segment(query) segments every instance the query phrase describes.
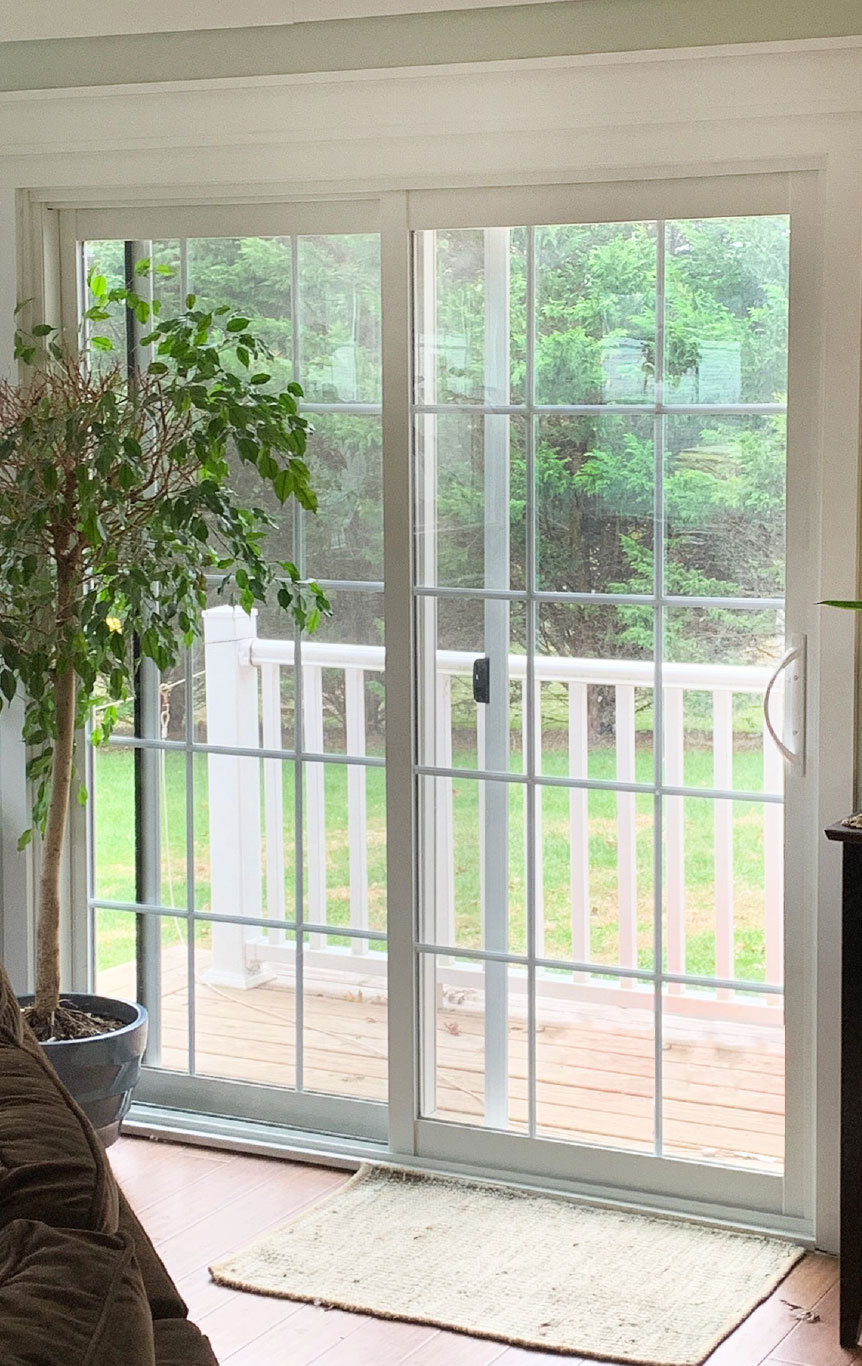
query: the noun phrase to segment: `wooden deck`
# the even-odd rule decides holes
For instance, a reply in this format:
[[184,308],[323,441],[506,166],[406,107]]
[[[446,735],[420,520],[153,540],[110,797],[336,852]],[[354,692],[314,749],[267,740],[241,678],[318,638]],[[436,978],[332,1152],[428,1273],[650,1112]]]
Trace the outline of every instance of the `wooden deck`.
[[[784,1065],[782,1032],[776,1025],[747,1025],[667,1016],[662,1041],[664,1138],[667,1153],[777,1171],[783,1161]],[[540,1135],[651,1152],[654,1098],[654,1039],[651,1013],[641,1008],[554,1001],[540,1002],[537,1024],[537,1130]],[[382,982],[362,975],[361,963],[349,971],[306,974],[303,1019],[304,1087],[331,1094],[386,1101],[387,1005]],[[207,984],[205,956],[200,954],[195,983],[195,1072],[206,1075],[286,1087],[295,1086],[296,997],[286,970],[261,987],[243,991]],[[484,1025],[480,992],[448,989],[438,993],[435,1117],[481,1125],[484,1099]],[[164,951],[162,975],[162,1066],[186,1071],[188,1065],[188,1001],[185,950],[177,945]],[[527,1035],[525,1013],[513,996],[509,1032],[509,1126],[522,1133],[527,1123]],[[133,965],[128,964],[100,974],[98,991],[119,996],[135,996]]]
[[[222,1366],[430,1366],[598,1366],[582,1358],[528,1351],[416,1324],[384,1320],[231,1290],[211,1283],[207,1267],[337,1188],[349,1174],[308,1165],[123,1137],[110,1151],[113,1168],[189,1305],[191,1314],[210,1338]],[[838,1346],[837,1261],[827,1256],[807,1255],[787,1278],[711,1356],[705,1366],[860,1366],[862,1354]],[[673,1304],[660,1305],[661,1312],[672,1314]]]

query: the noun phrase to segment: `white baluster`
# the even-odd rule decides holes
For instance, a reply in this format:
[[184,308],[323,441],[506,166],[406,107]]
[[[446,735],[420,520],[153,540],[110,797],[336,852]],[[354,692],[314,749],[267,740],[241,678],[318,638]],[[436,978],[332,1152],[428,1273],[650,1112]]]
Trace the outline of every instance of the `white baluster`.
[[[283,785],[283,760],[270,758],[263,761],[266,856],[266,906],[268,918],[276,921],[285,919],[285,883]],[[282,749],[281,697],[280,692],[281,671],[279,664],[267,663],[260,666],[262,706],[262,736],[264,749]],[[272,927],[267,932],[268,943],[273,944],[284,944],[283,928]]]
[[[438,799],[435,805],[436,887],[436,924],[437,944],[455,945],[454,841],[453,836],[453,784],[450,778],[438,778],[436,782]],[[451,768],[452,759],[451,675],[438,673],[436,689],[436,714],[437,762],[441,767]]]
[[[571,788],[569,793],[570,863],[570,904],[572,956],[575,961],[588,962],[591,956],[591,922],[589,844],[588,795],[587,789]],[[570,777],[586,779],[588,775],[588,695],[586,683],[570,682],[568,686],[568,764]],[[580,973],[575,980],[585,980],[585,975]]]
[[[685,880],[685,820],[684,797],[668,796],[665,800],[665,889],[667,966],[670,973],[681,974],[685,971],[686,899]],[[678,688],[665,688],[663,702],[665,761],[665,781],[669,786],[680,787],[684,785],[684,691]],[[681,994],[683,989],[680,983],[670,983],[668,989],[671,995]]]
[[[619,964],[625,967],[637,967],[637,866],[635,793],[618,792],[617,797],[617,841],[619,941]],[[615,689],[616,749],[617,782],[635,782],[635,688],[629,685],[617,685]],[[631,989],[633,979],[623,978],[622,985]]]
[[[351,928],[364,930],[368,928],[367,804],[366,771],[363,766],[351,765],[347,769],[348,799],[348,830]],[[366,748],[364,670],[348,667],[345,671],[346,733],[348,756],[365,756]],[[368,953],[368,941],[364,939],[351,939],[352,952],[359,955]]]
[[[306,882],[306,920],[319,924],[327,923],[326,821],[325,810],[324,764],[308,762],[305,766],[305,822],[307,857]],[[303,712],[303,738],[306,751],[313,753],[323,753],[324,745],[322,668],[314,665],[303,664],[302,708]],[[320,932],[310,935],[311,948],[324,948],[325,938]]]
[[[731,800],[716,800],[714,804],[714,871],[716,976],[730,979],[735,976],[734,921],[734,866],[733,808]],[[731,790],[733,786],[733,694],[728,689],[713,692],[713,760],[715,789]],[[725,1001],[732,995],[726,989],[718,991],[718,998]]]
[[[774,985],[782,985],[784,975],[784,807],[776,803],[766,803],[764,807],[764,865],[765,973],[767,982]],[[764,792],[781,794],[783,789],[784,760],[764,726],[763,741]],[[774,715],[782,716],[781,704],[783,700],[776,686],[773,696]],[[770,995],[766,998],[771,1008],[779,1008],[783,1002],[780,996]]]

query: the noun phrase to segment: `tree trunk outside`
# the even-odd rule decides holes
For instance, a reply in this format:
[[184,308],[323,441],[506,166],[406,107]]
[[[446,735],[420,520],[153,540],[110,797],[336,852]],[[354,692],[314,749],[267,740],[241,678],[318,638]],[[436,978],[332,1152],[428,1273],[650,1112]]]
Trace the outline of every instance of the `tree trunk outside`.
[[77,681],[73,668],[68,669],[56,678],[55,699],[57,731],[53,756],[51,792],[42,851],[37,933],[36,992],[34,1005],[38,1012],[53,1013],[59,1005],[60,985],[60,900],[59,885],[61,861],[66,828],[74,753]]

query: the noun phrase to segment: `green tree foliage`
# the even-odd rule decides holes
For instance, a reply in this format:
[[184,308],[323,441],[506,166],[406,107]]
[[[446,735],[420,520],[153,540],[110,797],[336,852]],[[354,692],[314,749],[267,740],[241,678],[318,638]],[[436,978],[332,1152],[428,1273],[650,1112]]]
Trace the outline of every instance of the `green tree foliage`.
[[[257,603],[274,603],[303,627],[314,628],[329,605],[316,583],[303,590],[295,564],[264,554],[264,536],[273,523],[267,506],[241,497],[232,478],[235,469],[249,467],[272,508],[294,501],[309,513],[318,506],[305,456],[308,424],[297,408],[302,392],[296,381],[274,386],[268,348],[243,314],[225,303],[209,308],[190,294],[176,313],[162,312],[160,299],[148,299],[149,260],[136,266],[137,288],[111,283],[100,270],[89,272],[92,301],[83,318],[88,341],[83,356],[63,349],[50,325],[41,323],[16,333],[16,357],[29,373],[23,383],[0,383],[0,708],[21,692],[24,700],[24,737],[31,749],[27,770],[35,791],[34,822],[44,835],[41,861],[35,1023],[52,1036],[59,1018],[58,883],[73,765],[74,734],[105,690],[115,704],[133,692],[138,654],[168,671],[197,636],[213,579],[226,598],[249,610]],[[133,374],[113,353],[120,320],[129,313],[147,334],[137,344],[153,358]],[[106,739],[116,718],[116,705],[103,706],[94,742]]]

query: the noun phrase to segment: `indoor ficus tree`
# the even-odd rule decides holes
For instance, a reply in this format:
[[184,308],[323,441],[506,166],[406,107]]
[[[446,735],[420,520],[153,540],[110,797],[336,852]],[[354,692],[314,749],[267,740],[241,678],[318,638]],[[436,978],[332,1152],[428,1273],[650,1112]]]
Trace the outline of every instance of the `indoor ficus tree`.
[[[256,602],[275,601],[302,626],[312,630],[329,605],[316,584],[301,586],[294,564],[267,562],[262,546],[272,518],[235,492],[230,472],[242,461],[252,466],[282,504],[294,497],[309,511],[317,506],[304,456],[309,426],[298,410],[299,384],[272,391],[267,350],[246,319],[226,306],[200,310],[191,294],[182,312],[167,319],[132,287],[108,289],[104,277],[91,272],[87,333],[128,310],[149,333],[138,340],[138,353],[153,358],[133,370],[114,356],[109,338],[93,334],[78,348],[65,348],[55,329],[43,323],[16,332],[15,354],[24,378],[0,383],[0,708],[22,696],[34,824],[19,841],[22,848],[37,829],[42,837],[38,901],[36,992],[29,1020],[41,1039],[71,1037],[105,1028],[60,1007],[59,876],[72,786],[86,800],[74,770],[75,737],[96,702],[110,699],[91,738],[105,742],[116,718],[116,704],[132,695],[137,659],[147,657],[162,671],[172,666],[198,635],[211,576],[216,575],[226,600],[250,610]],[[150,262],[140,262],[135,274],[146,278]]]

